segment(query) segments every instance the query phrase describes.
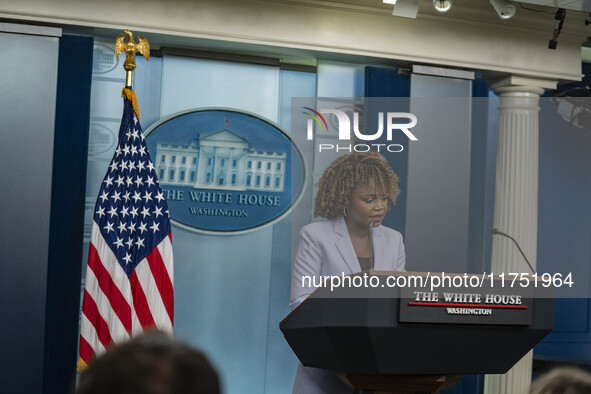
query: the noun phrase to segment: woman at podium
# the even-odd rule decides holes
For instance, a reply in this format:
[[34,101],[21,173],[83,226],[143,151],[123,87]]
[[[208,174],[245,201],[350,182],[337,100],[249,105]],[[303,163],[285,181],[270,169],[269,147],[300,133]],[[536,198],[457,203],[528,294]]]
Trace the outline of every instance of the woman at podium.
[[[338,276],[347,275],[371,269],[382,271],[404,271],[405,263],[405,251],[402,236],[399,232],[382,225],[383,220],[399,193],[398,178],[383,156],[376,152],[365,152],[345,155],[338,158],[327,167],[318,183],[318,192],[315,199],[314,216],[328,219],[303,226],[300,232],[300,242],[292,269],[290,306],[293,310],[315,290],[314,284],[318,285],[326,276]],[[352,389],[348,387],[337,378],[334,372],[316,368],[304,367],[299,363],[292,393],[312,394],[317,393],[352,393]]]

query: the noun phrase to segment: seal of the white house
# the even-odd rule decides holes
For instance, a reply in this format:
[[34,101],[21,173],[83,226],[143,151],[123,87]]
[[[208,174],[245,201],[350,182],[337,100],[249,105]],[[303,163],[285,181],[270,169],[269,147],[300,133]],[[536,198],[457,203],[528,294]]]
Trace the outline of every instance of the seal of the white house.
[[269,120],[254,114],[232,109],[207,108],[191,110],[175,114],[156,123],[146,133],[146,140],[160,184],[168,203],[170,217],[173,223],[185,228],[205,233],[233,234],[250,231],[275,222],[285,216],[301,196],[305,182],[305,165],[300,151],[284,130]]

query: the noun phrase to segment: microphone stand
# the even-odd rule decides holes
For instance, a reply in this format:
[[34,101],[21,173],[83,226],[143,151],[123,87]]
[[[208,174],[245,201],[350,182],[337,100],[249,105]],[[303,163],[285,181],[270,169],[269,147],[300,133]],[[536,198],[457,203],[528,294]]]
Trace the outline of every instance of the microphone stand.
[[536,273],[535,272],[535,271],[524,253],[515,239],[511,236],[503,232],[498,230],[498,229],[494,227],[490,229],[490,232],[495,235],[500,235],[508,238],[512,240],[517,247],[522,256],[530,269],[532,274]]

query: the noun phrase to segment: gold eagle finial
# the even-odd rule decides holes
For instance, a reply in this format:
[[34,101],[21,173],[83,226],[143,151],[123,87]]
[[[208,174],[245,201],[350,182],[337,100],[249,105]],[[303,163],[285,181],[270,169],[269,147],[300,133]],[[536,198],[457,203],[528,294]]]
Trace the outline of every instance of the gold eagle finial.
[[[146,58],[149,61],[150,49],[148,41],[142,36],[138,36],[138,42],[134,41],[133,33],[128,30],[124,30],[124,34],[119,35],[116,39],[115,47],[116,59],[118,60],[119,54],[124,50],[126,54],[126,59],[124,63],[124,68],[127,72],[127,77],[126,86],[131,86],[131,73],[136,69],[135,58],[135,53],[138,52]],[[130,37],[127,43],[124,42],[126,33]]]

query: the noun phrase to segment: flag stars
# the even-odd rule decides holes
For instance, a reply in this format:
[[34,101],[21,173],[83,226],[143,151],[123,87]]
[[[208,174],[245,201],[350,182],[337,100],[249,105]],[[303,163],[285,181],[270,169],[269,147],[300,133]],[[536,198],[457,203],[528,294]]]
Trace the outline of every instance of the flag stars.
[[114,185],[113,184],[113,178],[109,176],[107,176],[107,178],[102,182],[104,183],[108,186]]
[[[128,113],[125,118],[129,122],[123,125],[122,130],[123,138],[115,150],[114,158],[109,164],[109,169],[103,181],[97,202],[94,217],[99,229],[116,254],[119,262],[126,272],[130,271],[133,264],[137,263],[144,257],[153,242],[159,242],[168,228],[168,222],[162,222],[170,215],[165,204],[165,195],[158,185],[158,177],[154,164],[150,159],[137,114]],[[132,115],[133,122],[131,122],[129,115]]]
[[131,214],[132,218],[135,218],[137,215],[138,217],[138,209],[137,207],[133,207],[130,213],[130,216]]
[[136,176],[136,180],[134,182],[136,183],[137,187],[141,187],[139,186],[143,185],[143,181],[140,176]]
[[99,208],[95,213],[99,216],[99,220],[102,216],[105,216],[104,207],[99,207]]
[[142,214],[144,219],[145,219],[147,215],[148,217],[150,214],[149,209],[146,207],[144,207],[141,213]]
[[110,231],[114,231],[113,225],[115,224],[108,222],[107,221],[107,225],[104,227],[103,228],[109,235]]
[[104,192],[98,197],[103,201],[101,202],[104,202],[109,199],[109,196],[107,192],[106,191],[102,191]]
[[156,207],[153,212],[153,214],[154,214],[157,219],[158,217],[163,215],[161,211],[162,211],[162,207]]
[[137,241],[135,243],[138,248],[140,248],[144,246],[145,246],[144,243],[144,239],[138,237]]
[[154,185],[154,182],[153,177],[148,176],[146,180],[146,185],[147,183],[148,187],[150,187]]
[[113,206],[111,206],[110,210],[108,211],[108,215],[109,214],[112,219],[114,215],[115,217],[117,214],[116,208]]
[[119,192],[115,192],[111,197],[114,201],[114,203],[118,201],[119,200],[121,200],[121,196],[120,198],[121,193]]
[[120,247],[124,247],[123,243],[123,239],[118,237],[117,237],[116,241],[114,243],[117,247],[118,248]]
[[123,219],[128,215],[129,215],[129,207],[125,206],[123,206],[120,212],[120,216],[121,215]]
[[154,221],[153,220],[153,224],[154,225],[150,226],[150,228],[153,232],[154,233],[158,231],[159,231],[159,224]]

